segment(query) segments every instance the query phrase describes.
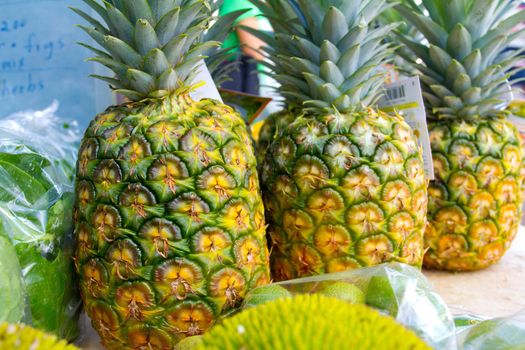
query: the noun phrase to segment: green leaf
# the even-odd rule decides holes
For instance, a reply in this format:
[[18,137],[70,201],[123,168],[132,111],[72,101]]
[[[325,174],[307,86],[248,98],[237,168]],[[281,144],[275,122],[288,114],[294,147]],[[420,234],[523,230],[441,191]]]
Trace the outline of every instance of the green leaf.
[[400,5],[395,8],[409,21],[421,32],[430,43],[440,47],[445,47],[448,37],[448,33],[436,23],[426,16],[417,14],[407,7],[403,5]]
[[447,44],[448,52],[452,53],[453,57],[461,62],[472,50],[472,39],[470,34],[466,28],[460,23],[458,23],[451,32],[449,36]]
[[113,55],[129,66],[135,68],[141,67],[142,63],[142,56],[135,51],[132,47],[123,41],[117,38],[110,36],[104,36],[104,42],[105,48]]
[[447,70],[452,60],[448,53],[439,47],[434,45],[430,45],[428,52],[431,60],[432,66],[436,68],[440,73],[444,74]]
[[125,15],[117,8],[113,6],[109,6],[107,12],[110,20],[116,32],[114,34],[124,41],[130,43],[133,41],[133,25]]
[[155,48],[161,47],[160,43],[155,30],[149,22],[141,19],[137,21],[135,28],[134,34],[134,38],[135,46],[138,50],[139,54],[145,55]]
[[446,78],[447,86],[452,86],[455,80],[459,75],[467,73],[464,67],[458,61],[453,59],[447,69],[446,74]]
[[25,200],[30,204],[34,204],[44,196],[53,185],[46,176],[45,172],[45,168],[50,165],[48,160],[36,154],[18,154],[0,153],[0,201]]
[[128,16],[132,22],[132,23],[136,23],[137,21],[142,20],[148,21],[151,26],[155,26],[156,22],[153,15],[152,11],[149,5],[148,0],[122,0],[124,7],[127,11]]
[[312,97],[316,99],[320,99],[321,98],[319,90],[319,87],[326,83],[325,81],[316,75],[308,73],[303,73],[304,77],[308,84],[309,90],[310,93]]
[[106,82],[110,85],[112,89],[123,88],[125,87],[121,81],[115,78],[108,76],[104,76],[96,74],[90,74],[89,76],[92,78],[101,80],[102,81]]
[[472,87],[470,76],[467,74],[460,74],[456,79],[454,82],[453,86],[453,90],[456,95],[459,96]]
[[360,24],[349,31],[340,42],[337,46],[341,51],[345,51],[354,46],[363,43],[367,35],[368,31],[368,25]]
[[178,62],[183,56],[186,44],[189,38],[187,34],[182,34],[171,40],[168,44],[163,47],[163,51],[165,54],[168,60],[171,64]]
[[146,72],[147,72],[155,77],[157,77],[163,73],[170,68],[170,64],[166,56],[162,50],[156,48],[151,50],[145,58],[145,64],[144,64]]
[[332,43],[328,41],[323,41],[319,54],[319,62],[327,61],[327,60],[331,61],[335,63],[338,62],[341,57],[341,53],[336,46]]
[[155,29],[156,32],[161,45],[165,45],[176,36],[177,29],[179,20],[180,8],[176,8],[164,15],[159,21]]
[[343,54],[337,64],[340,69],[345,77],[347,77],[354,73],[358,67],[360,54],[361,52],[359,43],[345,52]]
[[168,12],[177,7],[177,0],[149,0],[150,8],[156,21],[160,21],[161,18],[165,16]]
[[473,51],[464,59],[463,64],[467,72],[471,77],[475,77],[480,73],[482,60],[481,51],[477,49]]
[[92,0],[81,0],[85,3],[91,8],[107,23],[109,22],[109,19],[107,15],[106,9],[97,2],[98,1]]
[[301,38],[293,38],[295,39],[297,43],[296,44],[299,49],[301,52],[303,57],[313,62],[319,62],[321,49],[313,43],[311,41]]
[[2,303],[0,310],[0,322],[17,323],[21,322],[24,315],[25,305],[25,292],[23,284],[23,279],[22,272],[15,249],[0,226],[0,299]]
[[102,24],[97,20],[83,11],[77,8],[73,7],[70,6],[69,8],[93,26],[93,27],[104,35],[105,35],[109,34],[109,30]]
[[[203,4],[202,2],[196,2],[188,7],[183,7],[179,17],[178,31],[173,34],[175,35],[179,35],[186,32],[192,24],[200,17],[201,11]],[[198,24],[199,26],[202,24]],[[204,20],[207,21],[207,19]]]
[[172,91],[180,86],[180,79],[177,75],[175,71],[173,69],[169,69],[164,72],[159,78],[159,87],[160,89]]
[[470,105],[474,105],[480,102],[481,96],[481,88],[477,87],[472,87],[463,93],[461,97],[465,102],[466,104]]
[[346,19],[344,15],[340,10],[333,6],[328,9],[322,23],[322,31],[324,39],[336,44],[347,34],[348,29],[348,25]]
[[132,69],[128,69],[128,78],[133,89],[142,94],[147,95],[154,90],[155,84],[155,79],[150,75],[145,72],[138,70]]
[[80,309],[73,270],[73,265],[70,259],[72,252],[71,248],[65,248],[52,260],[45,259],[35,245],[19,244],[16,249],[20,260],[20,264],[24,270],[24,282],[28,293],[33,325],[37,328],[64,338],[73,339],[78,335],[78,327],[74,319],[78,317]]

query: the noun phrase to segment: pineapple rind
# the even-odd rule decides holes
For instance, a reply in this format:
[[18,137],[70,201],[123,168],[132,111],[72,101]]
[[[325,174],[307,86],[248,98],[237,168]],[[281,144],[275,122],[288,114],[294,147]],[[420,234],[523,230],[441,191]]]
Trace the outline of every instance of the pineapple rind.
[[457,271],[474,270],[485,268],[499,261],[509,248],[519,228],[524,197],[522,189],[524,178],[521,173],[525,154],[521,137],[514,126],[504,119],[488,119],[475,122],[462,121],[432,122],[429,126],[436,178],[429,186],[429,223],[425,236],[425,243],[429,248],[425,257],[425,267]]
[[274,279],[283,280],[316,274],[334,272],[395,261],[421,267],[423,254],[423,236],[427,212],[426,182],[420,149],[411,129],[399,116],[391,116],[369,109],[364,112],[326,114],[315,117],[301,117],[289,126],[271,145],[262,168],[263,193],[269,226],[268,232],[272,240],[272,270]]
[[201,334],[223,316],[236,309],[249,289],[269,282],[268,253],[266,245],[264,212],[253,150],[245,125],[240,116],[229,107],[212,100],[193,101],[185,95],[112,108],[96,117],[88,129],[79,151],[76,217],[77,254],[76,261],[82,295],[87,312],[107,348],[116,349],[148,347],[170,349],[180,340],[188,336]]

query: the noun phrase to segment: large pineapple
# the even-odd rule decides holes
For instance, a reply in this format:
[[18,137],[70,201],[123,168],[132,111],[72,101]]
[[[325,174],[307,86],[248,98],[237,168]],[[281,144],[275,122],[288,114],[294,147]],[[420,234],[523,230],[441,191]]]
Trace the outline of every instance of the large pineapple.
[[85,309],[108,349],[171,349],[182,338],[203,333],[221,316],[235,310],[248,290],[269,281],[268,255],[265,237],[265,222],[254,153],[244,122],[234,110],[218,101],[207,99],[196,101],[189,96],[197,69],[195,65],[201,58],[201,53],[214,43],[201,41],[211,19],[207,2],[198,0],[123,0],[107,2],[86,1],[106,23],[102,25],[84,14],[95,27],[85,29],[108,53],[92,48],[97,54],[95,60],[112,68],[116,76],[104,79],[133,102],[112,107],[94,119],[87,130],[79,151],[75,208],[77,247],[76,262]]
[[305,107],[295,112],[295,121],[281,131],[268,150],[262,169],[263,184],[269,231],[273,244],[271,260],[275,279],[280,280],[395,261],[421,266],[423,254],[423,236],[427,206],[427,187],[420,150],[413,132],[400,116],[391,116],[377,110],[374,106],[381,92],[384,75],[378,67],[391,57],[390,45],[382,41],[394,25],[376,29],[373,23],[384,8],[388,7],[385,0],[351,1],[325,0],[289,2],[285,0],[271,0],[258,3],[271,21],[276,32],[275,37],[259,33],[266,41],[274,76],[282,85],[280,90],[290,105]]
[[256,156],[258,165],[261,166],[264,162],[268,149],[277,135],[296,119],[297,115],[291,107],[287,108],[272,114],[265,119],[258,135],[256,150]]
[[411,0],[397,9],[427,38],[422,44],[402,35],[400,40],[417,55],[404,57],[420,72],[430,119],[429,125],[436,179],[429,186],[429,224],[426,234],[427,253],[425,259],[425,267],[459,271],[481,269],[498,261],[509,247],[517,232],[520,221],[523,196],[521,189],[524,179],[520,172],[524,152],[518,131],[511,123],[505,120],[506,96],[509,92],[509,70],[521,57],[521,52],[504,52],[510,41],[523,34],[523,30],[511,33],[515,26],[525,19],[525,11],[513,12],[521,2],[505,0],[427,0],[419,7]]

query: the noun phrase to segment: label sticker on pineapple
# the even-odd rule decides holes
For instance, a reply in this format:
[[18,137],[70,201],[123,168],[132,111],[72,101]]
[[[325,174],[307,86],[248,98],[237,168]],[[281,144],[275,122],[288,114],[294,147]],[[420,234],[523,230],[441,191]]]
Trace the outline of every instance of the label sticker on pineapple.
[[430,180],[434,180],[434,172],[431,147],[427,123],[426,114],[419,77],[412,77],[412,78],[401,80],[385,86],[385,94],[378,104],[383,111],[390,113],[396,111],[405,118],[405,120],[412,128],[419,141],[423,151],[423,156],[425,171],[427,176]]
[[514,92],[512,86],[508,80],[507,80],[505,84],[506,91],[499,97],[503,102],[495,107],[501,109],[506,109],[509,104],[513,101],[514,101]]
[[222,102],[223,101],[217,87],[205,62],[203,60],[198,63],[198,73],[194,80],[194,84],[199,86],[189,94],[193,99],[197,101],[208,98],[218,100]]

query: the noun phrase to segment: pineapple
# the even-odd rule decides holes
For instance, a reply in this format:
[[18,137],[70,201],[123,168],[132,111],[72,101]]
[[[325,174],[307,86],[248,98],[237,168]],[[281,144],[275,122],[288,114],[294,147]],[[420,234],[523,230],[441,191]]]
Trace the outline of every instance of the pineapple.
[[256,151],[256,156],[258,165],[261,166],[264,162],[265,157],[268,149],[271,144],[276,136],[292,122],[293,122],[295,118],[295,114],[292,108],[288,108],[272,114],[265,119],[258,135]]
[[88,46],[97,54],[93,60],[112,68],[115,77],[99,77],[109,82],[119,93],[128,97],[130,102],[120,106],[111,107],[92,121],[81,144],[77,166],[76,203],[75,211],[77,246],[76,263],[85,309],[108,349],[171,349],[185,337],[202,334],[220,318],[236,310],[248,290],[270,281],[263,203],[260,192],[254,152],[245,124],[238,113],[216,100],[206,99],[195,101],[190,96],[198,63],[202,58],[202,51],[215,44],[201,40],[211,20],[209,3],[198,0],[127,0],[98,2],[86,1],[106,23],[100,23],[77,9],[95,28],[83,27],[107,52]]
[[398,11],[418,29],[427,40],[420,42],[400,34],[399,38],[417,57],[402,55],[420,74],[430,118],[429,125],[436,179],[429,185],[429,224],[425,236],[428,251],[425,257],[425,267],[456,271],[482,269],[498,261],[509,247],[518,230],[523,200],[522,186],[524,178],[520,173],[524,152],[518,131],[506,118],[504,95],[509,93],[509,70],[521,57],[523,51],[504,53],[510,41],[523,34],[523,30],[512,33],[513,28],[525,19],[525,10],[514,13],[521,1],[495,0],[425,0],[420,8],[411,0],[407,0],[404,5],[397,6]]
[[381,94],[384,74],[378,67],[392,56],[391,45],[382,41],[395,24],[376,29],[374,22],[383,9],[389,8],[385,0],[352,1],[328,0],[303,0],[295,2],[284,0],[270,0],[265,2],[255,1],[271,21],[275,30],[275,36],[258,32],[268,45],[265,49],[270,57],[274,77],[281,83],[280,91],[290,106],[304,106],[293,110],[294,121],[278,134],[268,149],[262,168],[263,191],[273,246],[271,255],[273,279],[282,280],[396,261],[421,267],[423,255],[423,235],[426,222],[427,186],[420,148],[412,130],[399,115],[390,116],[373,107]]

